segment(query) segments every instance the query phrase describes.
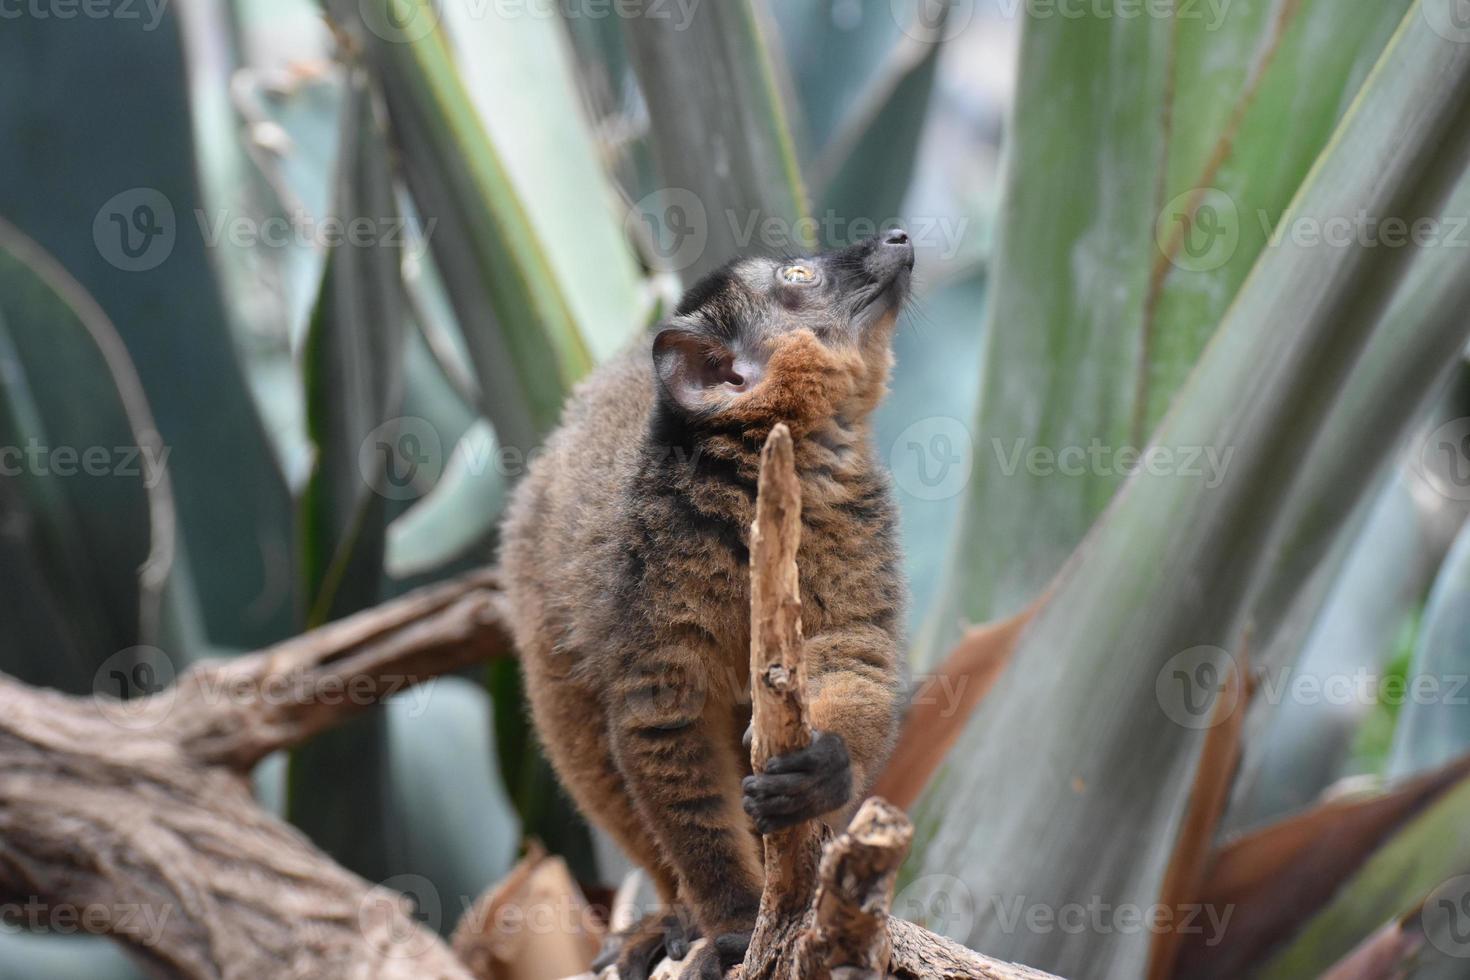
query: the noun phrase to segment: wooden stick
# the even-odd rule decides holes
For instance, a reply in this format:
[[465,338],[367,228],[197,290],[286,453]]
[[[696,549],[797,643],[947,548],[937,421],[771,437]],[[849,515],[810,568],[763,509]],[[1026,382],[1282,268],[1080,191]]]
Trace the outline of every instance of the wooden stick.
[[[790,431],[780,423],[770,433],[761,454],[755,519],[751,531],[751,613],[752,765],[759,773],[770,758],[809,747],[812,737],[805,706],[806,669],[802,651],[801,603],[796,559],[801,533],[801,501]],[[806,908],[811,897],[819,851],[816,825],[809,822],[765,836],[765,882],[761,922],[785,919],[789,910]]]
[[[898,808],[874,797],[863,804],[846,832],[822,849],[820,824],[812,821],[765,836],[765,880],[759,916],[740,974],[742,980],[852,980],[869,977],[978,978],[985,980],[1037,980],[1048,975],[986,958],[888,914],[894,880],[912,839],[912,824]],[[758,772],[770,757],[805,748],[812,740],[806,709],[797,553],[800,545],[801,501],[791,436],[785,425],[776,425],[763,447],[751,539],[751,603],[752,765]]]

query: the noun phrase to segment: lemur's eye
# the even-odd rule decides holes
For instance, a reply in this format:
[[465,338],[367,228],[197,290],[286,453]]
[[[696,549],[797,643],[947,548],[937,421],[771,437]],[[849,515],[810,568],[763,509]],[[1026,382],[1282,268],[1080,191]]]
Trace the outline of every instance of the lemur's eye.
[[781,268],[778,275],[783,282],[795,285],[806,285],[815,281],[817,277],[816,271],[812,266],[802,263],[797,263]]

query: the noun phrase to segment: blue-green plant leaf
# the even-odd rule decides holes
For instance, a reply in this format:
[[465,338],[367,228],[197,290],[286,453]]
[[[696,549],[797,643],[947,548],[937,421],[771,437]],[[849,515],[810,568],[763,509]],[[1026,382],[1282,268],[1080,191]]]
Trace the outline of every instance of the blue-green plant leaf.
[[1470,524],[1466,524],[1445,560],[1427,604],[1415,652],[1408,671],[1406,694],[1394,734],[1389,763],[1390,776],[1404,776],[1440,765],[1470,751]]
[[[116,325],[144,386],[168,455],[180,526],[179,547],[187,551],[205,625],[216,643],[255,648],[283,638],[293,627],[290,499],[242,376],[199,217],[208,207],[199,190],[178,7],[164,4],[138,18],[11,18],[0,33],[0,131],[25,137],[0,140],[0,213],[55,257]],[[67,80],[65,85],[37,86],[42,77]]]
[[[1110,9],[1093,8],[1073,17],[1025,3],[1018,83],[997,249],[979,427],[986,434],[967,508],[958,606],[921,645],[920,662],[931,663],[951,641],[960,614],[977,621],[1009,615],[1026,606],[1069,556],[1123,481],[1117,454],[1141,450],[1255,262],[1268,248],[1261,215],[1274,229],[1410,1],[1352,0],[1350,25],[1338,0],[1295,0],[1279,4],[1177,5],[1172,16],[1115,17]],[[1107,454],[1104,463],[1067,478],[1025,464],[1026,453],[1090,452],[1094,444]]]
[[[1415,399],[1378,398],[1391,380],[1416,373],[1426,395],[1446,376],[1463,344],[1463,308],[1470,299],[1464,256],[1448,249],[1319,248],[1288,240],[1261,258],[1152,442],[1162,452],[1213,452],[1221,462],[1213,476],[1176,466],[1136,472],[1059,578],[1051,599],[1020,640],[1011,666],[965,730],[915,817],[919,835],[915,875],[957,875],[981,912],[965,940],[985,952],[1075,977],[1136,977],[1146,972],[1152,937],[1144,930],[1009,929],[997,910],[1021,905],[1058,909],[1080,900],[1146,908],[1160,900],[1190,795],[1220,679],[1246,640],[1254,596],[1290,528],[1281,524],[1294,505],[1281,486],[1317,488],[1302,463],[1311,451],[1362,445],[1336,428],[1339,392],[1349,405],[1375,406],[1359,420],[1371,431],[1403,429],[1420,411]],[[1470,203],[1470,47],[1444,38],[1416,13],[1408,16],[1295,200],[1287,221],[1324,221],[1365,211],[1441,222]],[[1376,462],[1357,454],[1353,496],[1360,498],[1397,444],[1379,444]],[[1354,387],[1365,376],[1382,382],[1379,392]]]
[[[381,596],[389,497],[407,489],[422,450],[400,418],[403,389],[404,318],[399,239],[388,231],[396,227],[397,209],[386,144],[366,73],[353,71],[343,112],[334,206],[345,233],[330,249],[306,344],[304,367],[308,426],[317,457],[303,500],[301,549],[308,625],[315,626],[374,604]],[[386,731],[382,716],[370,716],[323,735],[293,753],[289,773],[289,817],[333,857],[364,876],[381,879],[389,863],[381,822],[363,816],[384,814]]]
[[[0,501],[8,516],[3,561],[16,573],[16,588],[6,590],[18,628],[0,648],[3,669],[27,680],[80,692],[93,690],[93,673],[108,657],[137,645],[159,643],[166,583],[178,556],[168,457],[136,374],[116,329],[95,302],[54,260],[12,226],[0,221],[0,446],[4,447],[5,488]],[[34,591],[19,590],[27,579]]]
[[813,246],[816,229],[798,220],[808,216],[809,203],[760,9],[749,0],[730,0],[717,4],[692,4],[676,13],[665,6],[642,0],[624,21],[631,57],[648,110],[650,140],[663,188],[638,204],[666,263],[688,283],[739,254],[800,252]]
[[488,137],[497,149],[514,192],[524,201],[527,218],[544,251],[553,286],[560,291],[592,358],[600,360],[621,349],[642,324],[650,304],[624,230],[627,208],[619,203],[603,169],[575,89],[575,78],[568,42],[556,18],[519,15],[474,17],[467,6],[452,4],[445,7],[446,24],[467,89]]

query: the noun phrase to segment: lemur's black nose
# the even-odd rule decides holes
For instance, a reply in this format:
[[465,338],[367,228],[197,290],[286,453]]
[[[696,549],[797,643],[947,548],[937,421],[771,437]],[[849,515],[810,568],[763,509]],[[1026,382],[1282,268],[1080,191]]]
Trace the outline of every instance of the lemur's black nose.
[[895,263],[911,269],[914,263],[914,251],[912,243],[906,231],[901,228],[894,228],[885,232],[881,237],[880,256],[884,263]]

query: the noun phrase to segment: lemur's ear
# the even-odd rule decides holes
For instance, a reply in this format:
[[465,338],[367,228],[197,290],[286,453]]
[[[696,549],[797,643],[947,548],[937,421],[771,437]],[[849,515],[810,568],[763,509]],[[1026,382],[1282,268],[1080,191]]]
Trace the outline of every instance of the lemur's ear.
[[735,354],[717,340],[690,329],[671,327],[660,331],[654,339],[653,356],[658,381],[664,396],[687,412],[693,413],[714,407],[719,402],[710,396],[737,394],[746,390],[756,381],[737,370]]

